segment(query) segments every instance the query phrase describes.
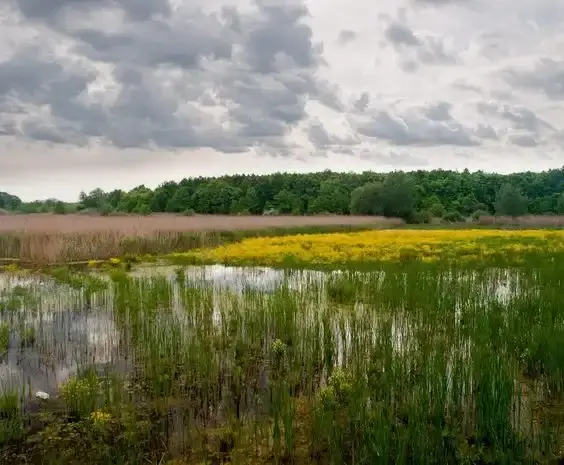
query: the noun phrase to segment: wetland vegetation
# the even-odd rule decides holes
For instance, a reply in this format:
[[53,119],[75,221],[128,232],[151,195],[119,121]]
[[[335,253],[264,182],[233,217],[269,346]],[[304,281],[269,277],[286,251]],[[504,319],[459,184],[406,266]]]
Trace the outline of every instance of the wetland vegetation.
[[[564,261],[554,245],[561,239],[536,235],[535,248],[520,261],[478,267],[474,261],[404,259],[373,262],[367,271],[339,270],[314,271],[303,268],[231,268],[218,265],[138,267],[126,272],[116,259],[101,271],[51,269],[39,275],[14,270],[0,277],[0,462],[14,464],[287,464],[473,464],[558,463],[563,460],[564,322],[561,292],[564,275]],[[527,238],[522,236],[520,252],[526,250]],[[366,243],[366,250],[376,249],[375,241]],[[499,236],[489,245],[500,246]]]

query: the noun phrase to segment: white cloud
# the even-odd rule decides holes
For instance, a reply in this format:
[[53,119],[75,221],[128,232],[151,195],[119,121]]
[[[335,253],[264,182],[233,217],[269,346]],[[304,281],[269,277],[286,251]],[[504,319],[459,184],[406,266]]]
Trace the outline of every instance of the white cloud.
[[29,198],[56,196],[73,199],[81,189],[127,187],[195,175],[277,170],[439,168],[513,171],[561,166],[563,141],[561,104],[564,99],[564,11],[559,0],[393,0],[382,2],[332,0],[252,1],[154,0],[6,0],[0,8],[0,99],[0,188]]

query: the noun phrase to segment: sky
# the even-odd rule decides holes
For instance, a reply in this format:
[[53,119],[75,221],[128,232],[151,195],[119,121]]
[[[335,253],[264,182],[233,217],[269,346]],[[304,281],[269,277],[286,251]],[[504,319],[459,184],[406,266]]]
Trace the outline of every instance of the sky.
[[335,171],[445,169],[508,172],[554,168],[564,166],[564,9],[559,0],[252,0],[0,0],[0,189],[29,200],[50,197],[74,201],[81,190],[131,188],[142,183],[152,188],[164,181],[196,176],[283,171],[303,172],[330,169]]

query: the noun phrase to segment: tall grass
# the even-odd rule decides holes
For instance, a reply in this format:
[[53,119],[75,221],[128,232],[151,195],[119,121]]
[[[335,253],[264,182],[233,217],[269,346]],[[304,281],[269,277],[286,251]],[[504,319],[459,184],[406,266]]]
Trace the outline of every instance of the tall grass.
[[[412,263],[387,267],[370,273],[345,272],[328,274],[281,270],[282,283],[269,293],[253,287],[252,280],[237,290],[209,286],[191,268],[160,276],[136,277],[117,270],[95,289],[87,276],[56,273],[59,283],[49,295],[68,295],[56,307],[53,297],[10,313],[11,321],[29,322],[29,314],[39,315],[71,308],[88,318],[104,315],[115,325],[103,344],[113,356],[104,365],[76,355],[77,373],[60,387],[59,398],[41,407],[52,416],[24,438],[1,442],[5,459],[15,464],[22,453],[29,463],[164,463],[175,458],[190,464],[213,463],[381,464],[546,463],[560,458],[562,438],[564,312],[560,304],[564,264],[551,262],[517,269],[478,269]],[[36,345],[62,349],[69,341],[55,332],[36,331]],[[63,407],[53,414],[57,402]]]
[[507,216],[482,216],[478,219],[477,223],[481,225],[496,226],[514,226],[523,228],[548,227],[555,227],[560,228],[564,226],[564,216],[552,215],[530,215],[526,216],[513,217]]
[[280,236],[299,233],[344,232],[387,227],[395,222],[375,219],[371,222],[345,224],[331,223],[315,225],[280,225],[273,227],[251,227],[247,229],[229,229],[227,224],[215,230],[205,229],[190,231],[166,230],[163,223],[163,229],[133,230],[120,229],[118,223],[112,228],[105,229],[95,228],[78,232],[58,231],[48,232],[32,231],[8,231],[0,233],[0,260],[12,259],[31,264],[61,264],[98,259],[102,260],[129,255],[157,255],[219,245],[240,240],[247,237],[270,236]]

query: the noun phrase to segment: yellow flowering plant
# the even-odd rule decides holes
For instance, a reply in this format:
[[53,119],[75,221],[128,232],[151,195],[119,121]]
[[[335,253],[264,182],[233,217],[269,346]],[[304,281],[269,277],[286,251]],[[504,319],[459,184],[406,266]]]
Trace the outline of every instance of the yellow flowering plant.
[[550,256],[564,251],[564,231],[544,230],[494,230],[478,229],[456,230],[377,230],[348,233],[310,234],[279,237],[264,237],[252,238],[210,249],[201,249],[177,255],[195,263],[220,263],[240,265],[252,265],[283,266],[289,262],[293,264],[317,265],[396,263],[415,260],[428,263],[440,261],[489,262],[518,263],[526,255],[545,255]]

